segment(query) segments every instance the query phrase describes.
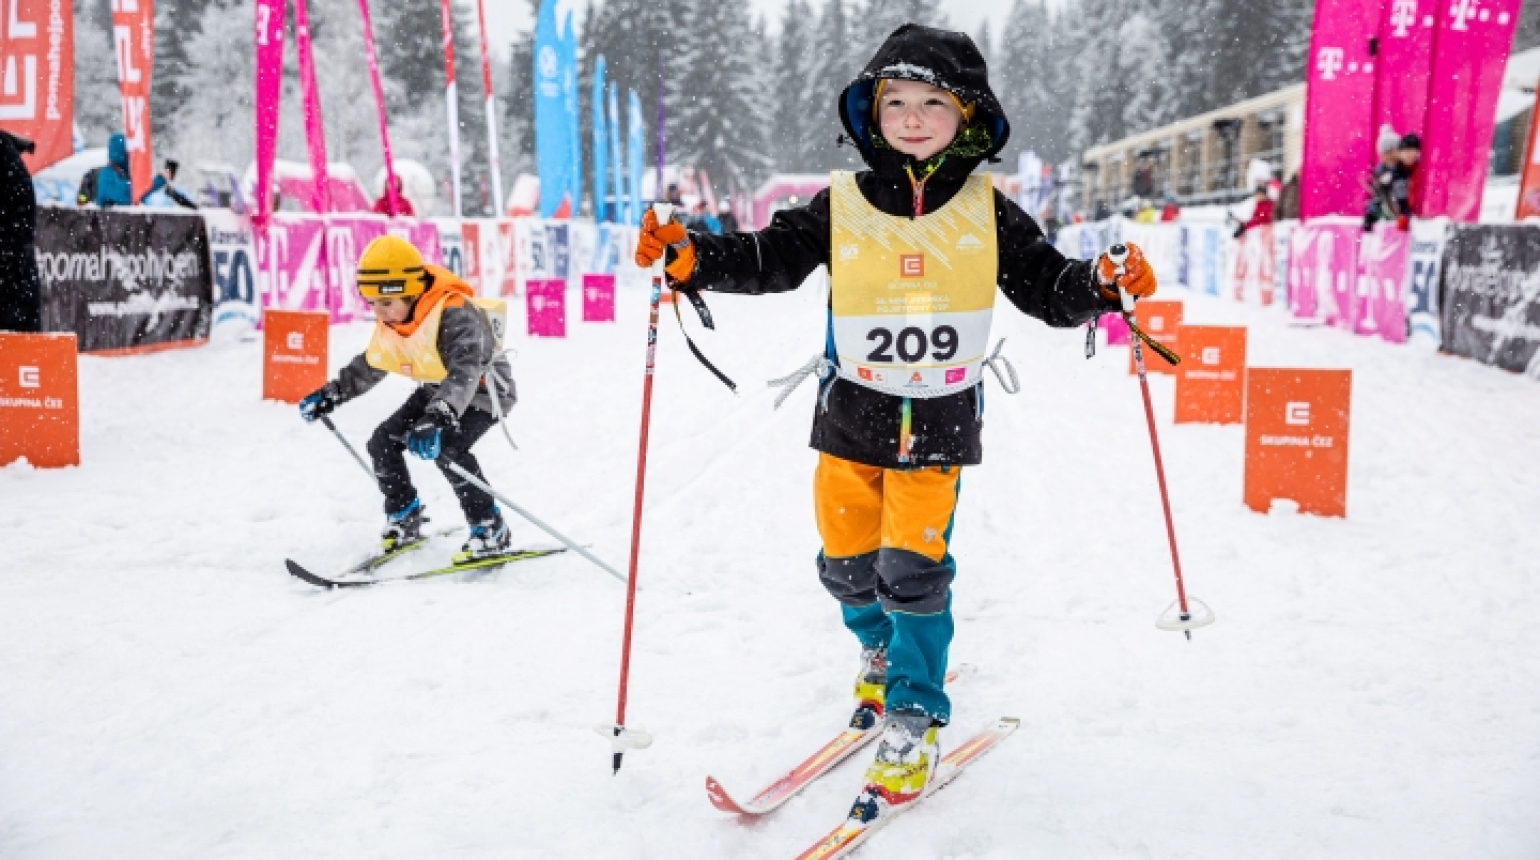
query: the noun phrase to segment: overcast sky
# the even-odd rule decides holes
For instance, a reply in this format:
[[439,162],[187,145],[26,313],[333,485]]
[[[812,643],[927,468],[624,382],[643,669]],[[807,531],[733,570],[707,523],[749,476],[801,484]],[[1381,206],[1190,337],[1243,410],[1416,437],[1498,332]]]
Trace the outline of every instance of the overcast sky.
[[[512,0],[483,0],[490,38],[500,58],[506,59],[507,48],[520,30],[527,31],[532,25],[526,3]],[[937,5],[945,8],[953,25],[974,33],[987,15],[994,35],[998,38],[1011,4],[1008,0],[937,0]],[[749,0],[755,11],[765,15],[772,28],[777,27],[786,0]],[[589,0],[561,0],[560,9],[573,8],[576,20],[580,20]],[[813,0],[814,5],[820,5],[820,0]]]

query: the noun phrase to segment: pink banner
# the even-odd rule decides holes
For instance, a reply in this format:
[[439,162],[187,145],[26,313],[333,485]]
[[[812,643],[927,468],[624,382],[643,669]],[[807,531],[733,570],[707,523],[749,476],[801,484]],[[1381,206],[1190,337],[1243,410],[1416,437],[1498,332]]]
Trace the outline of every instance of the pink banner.
[[1120,314],[1110,313],[1102,315],[1097,323],[1106,331],[1107,346],[1128,345],[1131,334],[1126,322]]
[[1439,0],[1444,9],[1436,26],[1421,170],[1422,205],[1417,214],[1425,218],[1446,215],[1457,221],[1475,222],[1479,215],[1494,127],[1495,110],[1518,17],[1520,0]]
[[388,135],[386,107],[384,101],[381,78],[368,4],[368,0],[358,0],[362,21],[365,46],[373,91],[376,102],[386,180],[384,194],[388,202],[388,211],[392,216],[402,211],[396,187],[396,174]]
[[527,298],[528,332],[531,336],[565,338],[565,282],[561,280],[532,280],[527,283]]
[[284,23],[284,0],[256,0],[255,11],[256,70],[255,77],[255,162],[256,182],[252,212],[259,234],[266,216],[272,211],[272,176],[276,153],[279,102],[281,90]]
[[324,220],[315,217],[275,214],[268,221],[268,229],[257,236],[258,252],[262,259],[259,275],[263,307],[285,310],[330,310],[326,257],[326,233]]
[[1375,162],[1373,115],[1375,77],[1370,45],[1379,28],[1381,0],[1317,0],[1307,68],[1307,89],[1301,184],[1301,216],[1306,219],[1327,215],[1362,214],[1365,198],[1362,182]]
[[310,35],[307,0],[294,0],[296,45],[303,102],[306,136],[312,173],[311,211],[324,214],[332,211],[328,182],[326,150]]
[[615,322],[615,274],[589,274],[583,276],[583,322]]
[[405,219],[391,219],[375,215],[334,216],[325,219],[327,238],[327,267],[329,274],[329,305],[334,323],[373,318],[373,311],[355,288],[357,263],[365,247],[376,238],[388,234],[398,235],[410,241],[430,264],[441,265],[441,248],[436,227],[430,222]]
[[1439,0],[1386,0],[1378,37],[1377,76],[1373,127],[1377,136],[1379,128],[1387,124],[1399,135],[1410,133],[1424,134],[1429,80],[1431,69],[1431,53]]
[[1291,234],[1291,256],[1288,281],[1290,305],[1296,318],[1315,320],[1324,317],[1328,323],[1336,325],[1341,320],[1348,320],[1346,327],[1351,329],[1352,297],[1357,276],[1358,244],[1362,224],[1355,219],[1332,218],[1298,225]]
[[1403,296],[1403,286],[1406,282],[1411,245],[1410,232],[1398,229],[1393,223],[1380,222],[1373,233],[1364,235],[1360,248],[1358,300],[1356,333],[1367,335],[1377,335],[1388,342],[1403,343],[1407,340],[1407,317]]

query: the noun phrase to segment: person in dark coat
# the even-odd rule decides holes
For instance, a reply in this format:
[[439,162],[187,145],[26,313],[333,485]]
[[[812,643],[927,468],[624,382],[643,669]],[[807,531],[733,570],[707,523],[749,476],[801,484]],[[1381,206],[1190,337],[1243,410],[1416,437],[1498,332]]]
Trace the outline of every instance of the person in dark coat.
[[118,205],[127,206],[134,204],[129,167],[129,158],[125,136],[120,133],[111,135],[108,144],[108,164],[97,174],[95,203],[99,206],[106,207]]
[[32,153],[35,148],[31,140],[0,130],[0,331],[35,333],[41,331],[41,288],[35,253],[36,197],[30,174],[21,156]]
[[730,199],[723,199],[719,205],[719,213],[717,217],[721,233],[733,233],[739,231],[739,222],[732,210]]
[[1155,287],[1153,271],[1135,247],[1119,273],[1104,254],[1097,262],[1068,260],[1048,242],[1033,219],[973,170],[1004,148],[1011,128],[990,86],[983,57],[967,34],[907,24],[893,32],[866,67],[836,98],[843,127],[869,169],[831,174],[831,185],[802,207],[779,211],[764,231],[710,236],[645,215],[635,261],[645,267],[662,258],[675,288],[755,295],[796,290],[818,266],[829,267],[832,294],[825,317],[826,349],[805,368],[820,379],[810,442],[820,456],[814,479],[815,514],[823,544],[816,570],[863,648],[852,727],[887,727],[850,818],[865,822],[922,794],[939,755],[935,731],[951,717],[944,681],[952,632],[951,587],[956,571],[950,544],[962,468],[982,462],[983,371],[997,291],[1018,310],[1055,327],[1074,327],[1120,307],[1114,280],[1132,295],[1150,295]]

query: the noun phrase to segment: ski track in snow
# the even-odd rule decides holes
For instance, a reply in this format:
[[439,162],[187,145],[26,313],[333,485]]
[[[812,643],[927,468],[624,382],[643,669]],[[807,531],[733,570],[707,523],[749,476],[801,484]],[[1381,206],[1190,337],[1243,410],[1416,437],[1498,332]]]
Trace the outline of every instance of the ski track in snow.
[[[687,354],[669,310],[662,317],[629,719],[658,737],[611,777],[607,744],[590,729],[613,718],[624,589],[573,554],[465,578],[321,593],[285,575],[283,558],[332,571],[371,548],[381,519],[378,495],[323,427],[303,425],[292,406],[261,402],[258,342],[139,357],[80,359],[83,467],[58,471],[0,468],[0,857],[771,858],[793,856],[839,820],[858,786],[866,752],[763,821],[744,823],[714,812],[703,797],[707,772],[744,798],[843,726],[858,650],[816,577],[808,428],[815,387],[808,382],[776,413],[765,380],[794,368],[822,346],[823,293],[814,286],[772,298],[709,296],[720,330],[696,338],[742,389],[734,398]],[[1284,323],[1282,314],[1171,289],[1193,322],[1249,324],[1251,364],[1354,369],[1348,520],[1251,513],[1241,505],[1242,428],[1171,425],[1172,380],[1152,382],[1188,585],[1219,614],[1190,644],[1151,623],[1174,591],[1140,399],[1122,347],[1082,359],[1082,330],[1052,331],[1002,303],[995,324],[1022,376],[1023,394],[1010,398],[988,382],[985,466],[966,470],[953,548],[959,567],[953,659],[982,667],[956,694],[952,745],[997,715],[1020,716],[1023,729],[955,784],[875,838],[862,856],[1146,858],[1528,858],[1540,855],[1540,637],[1534,511],[1540,508],[1540,391],[1532,382],[1469,362]],[[517,340],[516,455],[494,429],[476,449],[495,487],[623,570],[628,546],[645,335],[645,292],[621,290],[618,325],[569,322],[570,340]],[[410,390],[395,378],[337,413],[337,425],[358,446]],[[461,524],[451,492],[433,467],[413,462],[435,526]],[[333,328],[333,369],[364,345],[367,326]],[[510,516],[517,542],[547,544],[544,534]],[[439,563],[458,537],[399,564]]]

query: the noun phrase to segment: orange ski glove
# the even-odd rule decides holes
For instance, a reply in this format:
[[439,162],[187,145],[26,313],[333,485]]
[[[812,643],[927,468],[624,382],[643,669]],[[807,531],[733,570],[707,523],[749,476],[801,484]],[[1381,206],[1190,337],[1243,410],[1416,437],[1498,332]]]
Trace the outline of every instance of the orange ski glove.
[[1128,253],[1121,279],[1116,275],[1116,266],[1105,251],[1096,261],[1096,270],[1099,290],[1104,297],[1112,301],[1120,301],[1119,286],[1125,292],[1137,299],[1147,298],[1156,292],[1156,279],[1153,269],[1138,246],[1132,243],[1124,243]]
[[643,269],[649,268],[665,255],[667,246],[676,250],[676,259],[667,265],[666,270],[673,282],[686,283],[695,270],[696,258],[695,247],[683,225],[673,219],[662,225],[658,223],[655,213],[649,208],[644,215],[635,252],[635,263]]

